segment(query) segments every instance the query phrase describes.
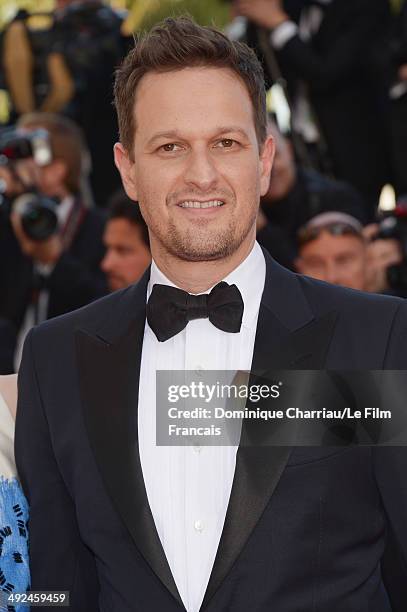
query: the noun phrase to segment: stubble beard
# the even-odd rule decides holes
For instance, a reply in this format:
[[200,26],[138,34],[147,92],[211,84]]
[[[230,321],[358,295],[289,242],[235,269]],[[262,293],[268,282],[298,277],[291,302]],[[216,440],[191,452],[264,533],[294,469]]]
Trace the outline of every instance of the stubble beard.
[[[167,225],[163,226],[155,216],[150,214],[147,206],[145,219],[150,232],[154,237],[163,253],[167,252],[171,256],[182,261],[197,262],[206,262],[220,260],[230,257],[236,252],[248,236],[251,231],[255,230],[258,206],[253,206],[251,201],[252,210],[250,216],[246,218],[244,224],[232,213],[227,225],[220,227],[214,221],[203,218],[195,219],[193,223],[186,223],[181,225],[170,218]],[[233,194],[225,191],[218,191],[215,199],[223,199],[227,202],[226,206],[231,206],[235,208],[236,203]],[[195,195],[174,193],[166,202],[169,207],[174,206],[176,201],[192,199]],[[261,199],[258,193],[257,202]],[[248,196],[248,203],[252,198]],[[195,194],[199,199],[200,194]]]
[[221,229],[217,228],[209,228],[206,220],[195,223],[195,227],[181,230],[175,223],[171,222],[168,227],[166,232],[157,232],[156,235],[165,250],[174,257],[184,261],[199,262],[221,260],[232,256],[239,248],[247,237],[254,225],[256,218],[256,214],[254,214],[244,227],[238,227],[236,222],[233,218],[229,223],[227,227]]

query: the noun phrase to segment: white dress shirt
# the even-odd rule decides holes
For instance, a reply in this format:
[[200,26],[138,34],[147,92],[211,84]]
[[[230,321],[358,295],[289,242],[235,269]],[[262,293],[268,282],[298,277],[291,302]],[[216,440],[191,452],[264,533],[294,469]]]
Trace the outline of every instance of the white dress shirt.
[[[236,284],[242,294],[244,310],[240,333],[228,333],[216,328],[206,319],[191,320],[183,331],[165,342],[159,342],[146,321],[140,372],[138,416],[139,451],[147,496],[158,533],[181,598],[188,612],[198,612],[207,587],[223,528],[234,475],[237,446],[156,446],[156,409],[155,390],[156,370],[250,370],[252,360],[258,314],[265,281],[265,259],[257,241],[248,257],[224,280],[230,284]],[[147,293],[148,298],[155,283],[173,285],[153,262]]]

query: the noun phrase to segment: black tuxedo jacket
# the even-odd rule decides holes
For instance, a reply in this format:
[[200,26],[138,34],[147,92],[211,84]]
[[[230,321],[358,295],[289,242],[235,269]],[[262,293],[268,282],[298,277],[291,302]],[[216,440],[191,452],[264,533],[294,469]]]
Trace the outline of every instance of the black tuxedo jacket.
[[291,89],[295,90],[297,79],[304,80],[307,84],[311,102],[326,142],[335,177],[350,182],[375,205],[381,188],[388,178],[388,151],[386,147],[387,134],[384,128],[386,116],[385,102],[387,98],[383,74],[379,72],[383,63],[382,56],[385,52],[383,35],[389,22],[389,2],[385,0],[333,0],[324,10],[324,16],[319,30],[308,43],[303,42],[298,35],[289,40],[278,54],[281,67]]
[[[99,267],[105,251],[102,238],[105,222],[105,213],[95,208],[86,210],[85,215],[77,230],[71,245],[61,257],[47,280],[49,295],[47,318],[51,318],[74,310],[106,294],[107,288],[104,274]],[[2,268],[0,276],[0,316],[11,320],[18,329],[22,325],[27,307],[30,303],[34,272],[32,260],[23,255],[10,224],[6,221],[3,225],[1,238]]]
[[[138,453],[137,418],[139,373],[145,320],[147,273],[139,283],[70,314],[47,322],[29,332],[19,377],[19,399],[16,429],[16,457],[23,488],[30,504],[31,572],[33,590],[70,590],[72,611],[81,612],[182,612],[183,607],[161,545],[148,503]],[[330,448],[239,447],[232,491],[218,551],[201,610],[209,612],[390,612],[392,598],[394,610],[406,610],[403,589],[407,576],[407,511],[406,448]],[[406,368],[407,303],[397,298],[370,295],[331,286],[285,270],[266,254],[266,283],[261,301],[252,368],[345,369]],[[382,562],[390,533],[398,556],[390,587],[383,579]]]

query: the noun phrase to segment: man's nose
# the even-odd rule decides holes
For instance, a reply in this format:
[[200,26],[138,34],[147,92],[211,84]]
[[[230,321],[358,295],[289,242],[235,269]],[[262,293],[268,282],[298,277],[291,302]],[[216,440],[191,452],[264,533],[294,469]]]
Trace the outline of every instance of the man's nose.
[[326,282],[337,285],[340,284],[340,270],[339,270],[337,265],[333,263],[329,263],[326,265],[325,274],[325,278]]
[[185,182],[203,191],[208,191],[212,189],[216,186],[218,178],[218,173],[214,161],[211,157],[210,152],[206,151],[201,151],[199,152],[193,152],[190,157],[187,167],[184,174],[184,178]]
[[110,250],[107,250],[107,251],[100,264],[102,271],[106,273],[110,272],[112,268],[113,260],[112,254]]

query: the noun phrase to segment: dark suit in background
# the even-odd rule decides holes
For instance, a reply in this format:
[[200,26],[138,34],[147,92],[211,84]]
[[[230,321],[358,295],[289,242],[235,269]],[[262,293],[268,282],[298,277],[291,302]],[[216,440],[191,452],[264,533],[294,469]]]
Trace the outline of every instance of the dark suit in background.
[[268,200],[266,196],[261,199],[261,208],[268,221],[264,227],[257,231],[257,240],[261,246],[267,250],[278,263],[290,269],[295,270],[295,260],[298,254],[298,230],[312,218],[319,214],[329,211],[340,211],[353,216],[364,225],[368,220],[369,216],[366,212],[363,199],[357,191],[349,185],[328,178],[316,172],[297,166],[295,182],[289,192],[277,200]]
[[[70,590],[72,611],[79,612],[180,612],[184,609],[165,557],[148,504],[138,452],[137,417],[139,375],[145,320],[147,273],[139,283],[71,314],[48,322],[29,332],[20,373],[16,434],[16,457],[23,488],[31,506],[30,519],[32,590]],[[201,610],[212,612],[311,612],[388,612],[404,610],[407,549],[407,485],[405,476],[407,449],[366,447],[338,448],[239,447],[231,496],[215,563]],[[329,285],[286,271],[265,254],[267,267],[265,287],[260,308],[252,367],[254,371],[272,368],[318,369],[360,369],[407,368],[407,304],[399,299],[365,294]],[[381,567],[389,531],[393,532],[398,553],[400,579],[384,584]]]
[[388,89],[391,100],[390,113],[391,141],[393,172],[393,184],[398,195],[404,197],[407,193],[406,160],[407,152],[407,82],[400,79],[399,72],[400,67],[407,65],[407,2],[404,0],[401,5],[400,13],[394,17],[392,35],[389,42],[389,55],[387,68],[389,72]]
[[85,210],[84,216],[77,228],[70,247],[60,258],[50,276],[41,283],[37,283],[32,260],[23,255],[9,223],[5,221],[3,226],[2,263],[2,271],[0,293],[0,316],[11,320],[17,328],[21,327],[27,307],[30,303],[33,290],[37,287],[48,289],[49,295],[47,318],[51,318],[76,309],[107,293],[106,280],[99,266],[105,251],[102,239],[105,221],[104,212],[94,208]]
[[280,227],[284,229],[292,243],[297,244],[297,231],[316,215],[329,211],[340,211],[351,215],[358,219],[364,226],[368,220],[363,200],[358,192],[348,184],[330,179],[314,171],[297,166],[296,179],[292,189],[281,199],[272,201],[262,198],[261,203],[262,210],[272,225]]
[[[385,0],[333,0],[324,8],[321,25],[309,42],[303,42],[298,34],[291,38],[277,54],[280,66],[294,98],[299,80],[306,83],[310,100],[325,141],[335,177],[350,183],[364,195],[372,211],[382,187],[389,179],[389,159],[385,121],[387,117],[387,93],[385,89],[384,76],[379,70],[384,52],[384,39],[389,21],[389,3]],[[298,7],[293,12],[293,18],[298,17]]]

